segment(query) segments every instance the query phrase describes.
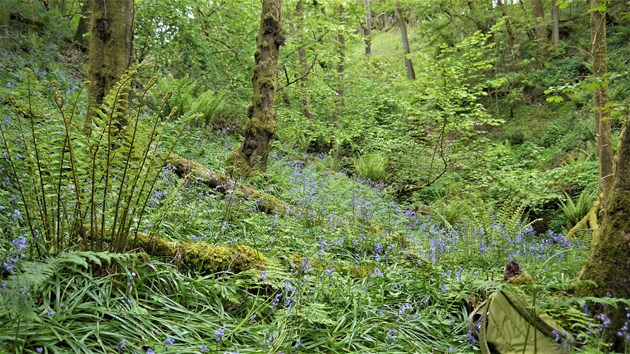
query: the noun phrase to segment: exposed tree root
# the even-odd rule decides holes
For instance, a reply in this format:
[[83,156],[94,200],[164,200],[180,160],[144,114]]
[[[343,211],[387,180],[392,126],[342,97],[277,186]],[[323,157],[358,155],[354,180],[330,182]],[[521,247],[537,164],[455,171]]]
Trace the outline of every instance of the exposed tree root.
[[588,225],[592,231],[597,230],[598,226],[598,218],[597,214],[599,209],[599,204],[598,200],[596,200],[587,214],[574,226],[569,230],[565,236],[567,240],[573,237],[573,235],[584,227],[588,224]]
[[238,192],[244,199],[256,201],[258,209],[267,213],[277,213],[284,216],[288,213],[297,209],[272,195],[265,193],[250,186],[237,183],[231,180],[226,176],[208,169],[197,162],[185,159],[172,153],[166,162],[174,167],[175,171],[178,176],[191,178],[223,194],[233,191]]

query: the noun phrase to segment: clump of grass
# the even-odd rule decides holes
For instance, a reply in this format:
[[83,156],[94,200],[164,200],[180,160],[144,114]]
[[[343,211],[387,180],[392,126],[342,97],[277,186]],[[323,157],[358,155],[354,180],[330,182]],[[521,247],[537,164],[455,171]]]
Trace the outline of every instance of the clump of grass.
[[386,179],[388,175],[386,170],[387,166],[386,160],[380,153],[376,152],[364,154],[355,160],[354,163],[355,169],[358,175],[362,177],[367,178],[373,181],[381,181]]

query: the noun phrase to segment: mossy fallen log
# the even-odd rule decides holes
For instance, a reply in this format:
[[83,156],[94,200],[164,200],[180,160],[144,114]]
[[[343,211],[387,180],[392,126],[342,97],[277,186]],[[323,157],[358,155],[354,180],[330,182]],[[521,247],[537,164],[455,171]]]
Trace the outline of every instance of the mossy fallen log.
[[598,218],[597,214],[599,209],[599,201],[594,201],[592,206],[588,213],[575,225],[569,230],[565,236],[566,241],[567,240],[573,237],[575,233],[580,230],[588,224],[588,225],[592,231],[596,231],[598,228]]
[[248,246],[239,244],[214,245],[198,242],[175,242],[163,237],[137,232],[131,238],[134,247],[140,248],[149,255],[155,256],[168,257],[172,258],[175,264],[191,269],[202,274],[212,274],[220,272],[226,272],[237,273],[252,269],[257,269],[262,270],[269,261],[263,254]]
[[208,169],[196,161],[187,160],[172,153],[167,160],[167,163],[171,165],[175,170],[175,172],[178,176],[191,178],[223,194],[233,191],[238,192],[244,199],[256,201],[258,209],[267,213],[276,213],[283,215],[296,210],[296,208],[279,199],[274,196],[256,189],[250,186],[234,182],[224,175]]

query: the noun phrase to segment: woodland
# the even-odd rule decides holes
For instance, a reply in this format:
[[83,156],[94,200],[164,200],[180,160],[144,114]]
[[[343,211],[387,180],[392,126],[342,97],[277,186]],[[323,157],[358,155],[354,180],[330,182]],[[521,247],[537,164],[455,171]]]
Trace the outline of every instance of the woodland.
[[567,352],[630,353],[630,135],[623,132],[630,119],[630,0],[1,0],[0,11],[0,353],[486,353],[467,323],[468,315],[493,292],[508,291],[526,300],[533,312],[543,311],[565,330],[554,339]]

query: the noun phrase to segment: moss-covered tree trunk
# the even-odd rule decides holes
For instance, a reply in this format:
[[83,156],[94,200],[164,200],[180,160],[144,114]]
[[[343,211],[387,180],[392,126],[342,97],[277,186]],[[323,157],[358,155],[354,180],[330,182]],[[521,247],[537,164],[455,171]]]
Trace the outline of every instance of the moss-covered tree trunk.
[[270,141],[275,134],[277,125],[274,110],[274,102],[277,81],[279,48],[284,42],[284,38],[281,32],[281,16],[282,0],[263,0],[260,25],[257,40],[257,48],[255,54],[255,63],[252,81],[253,91],[252,102],[248,109],[249,120],[245,127],[244,140],[240,148],[234,151],[229,158],[229,173],[247,177],[255,171],[265,172],[269,153]]
[[[615,177],[603,211],[603,219],[593,238],[590,257],[581,274],[581,279],[594,281],[596,285],[585,289],[581,295],[602,297],[610,295],[617,298],[630,299],[630,135],[627,129],[623,135],[617,161]],[[611,319],[611,323],[603,332],[606,341],[614,344],[616,351],[623,352],[624,338],[617,335],[627,319],[625,306],[621,305],[616,309],[609,307],[602,310]],[[626,127],[630,125],[630,118],[628,118]]]
[[117,81],[128,69],[131,63],[134,13],[134,0],[89,0],[92,4],[91,11],[89,54],[89,63],[88,78],[91,83],[89,91],[89,108],[86,118],[85,127],[86,133],[91,131],[92,118],[94,114],[92,108],[97,107],[102,103],[104,98]]
[[404,52],[404,58],[407,74],[407,78],[410,80],[415,80],[415,73],[411,59],[409,57],[410,53],[410,49],[406,27],[405,21],[402,15],[400,1],[396,0],[395,5],[395,15],[400,28],[401,35]]
[[[593,65],[593,75],[598,80],[602,80],[596,88],[594,92],[595,118],[598,143],[599,163],[600,193],[605,201],[612,187],[614,168],[614,160],[612,147],[610,114],[608,108],[608,94],[607,85],[603,83],[604,78],[607,73],[607,55],[606,32],[606,10],[602,11],[592,11],[590,16],[591,38]],[[601,6],[602,0],[591,0],[591,7],[594,8]]]

